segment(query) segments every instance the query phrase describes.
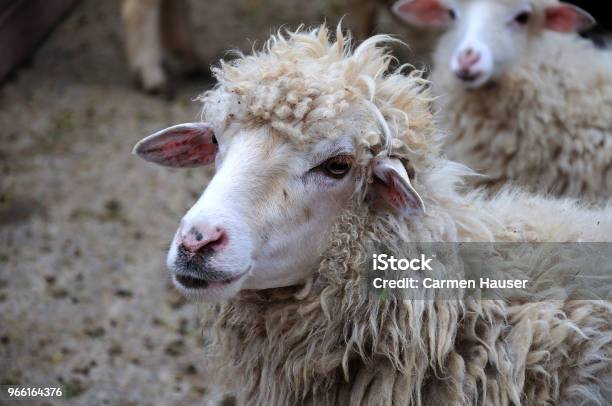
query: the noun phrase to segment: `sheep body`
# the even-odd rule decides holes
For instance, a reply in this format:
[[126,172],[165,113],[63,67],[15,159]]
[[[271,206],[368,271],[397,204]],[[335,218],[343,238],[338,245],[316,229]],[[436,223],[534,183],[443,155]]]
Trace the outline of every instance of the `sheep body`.
[[[241,292],[234,299],[212,306],[206,321],[217,336],[216,345],[211,347],[213,360],[226,367],[244,402],[250,405],[291,404],[411,405],[416,404],[531,404],[584,400],[604,403],[608,397],[606,381],[612,377],[612,307],[608,301],[557,301],[515,304],[489,300],[369,300],[360,293],[366,259],[380,246],[399,257],[405,256],[407,244],[417,241],[502,241],[506,242],[579,241],[605,241],[612,234],[612,210],[585,209],[572,200],[552,200],[509,189],[491,199],[478,192],[463,194],[457,192],[458,183],[470,171],[439,156],[440,135],[434,125],[426,82],[417,74],[385,73],[391,58],[377,45],[388,40],[387,36],[372,37],[351,53],[349,42],[338,30],[336,42],[330,42],[326,28],[274,36],[262,52],[242,57],[213,69],[219,85],[204,94],[203,120],[212,124],[216,134],[232,126],[268,126],[271,133],[305,143],[314,142],[308,135],[315,125],[328,130],[315,132],[330,137],[364,118],[351,113],[352,105],[373,104],[382,115],[394,137],[387,142],[389,153],[409,160],[417,175],[413,183],[425,201],[428,213],[408,220],[388,212],[374,212],[367,202],[355,206],[339,220],[318,270],[305,286]],[[379,144],[382,134],[365,126],[358,141],[370,149]],[[362,174],[362,183],[368,183],[368,174]]]
[[457,85],[448,71],[448,45],[441,41],[434,55],[434,69],[432,76],[436,94],[440,96],[437,107],[440,112],[440,119],[449,133],[446,145],[448,156],[486,175],[479,182],[495,190],[508,182],[526,185],[537,191],[592,200],[607,199],[612,191],[612,53],[596,49],[591,43],[576,36],[543,31],[539,38],[534,39],[517,64],[495,84],[477,89],[469,89]]
[[[303,299],[296,299],[296,290],[282,289],[266,292],[247,292],[234,300],[216,307],[209,318],[211,328],[218,334],[214,354],[222,347],[222,362],[233,377],[238,370],[243,380],[242,395],[246,404],[322,404],[354,405],[475,404],[479,402],[492,405],[558,403],[590,400],[604,404],[610,395],[606,383],[612,376],[612,368],[608,355],[612,345],[612,307],[608,301],[553,301],[513,305],[491,300],[468,301],[368,300],[360,293],[364,271],[363,257],[369,257],[373,240],[388,247],[396,247],[397,241],[380,239],[381,235],[403,234],[416,239],[415,230],[390,222],[389,218],[373,218],[367,213],[349,213],[340,224],[308,295]],[[529,222],[524,216],[517,222],[516,215],[506,214],[509,223],[527,222],[520,232],[515,228],[500,230],[500,239],[507,240],[513,236],[531,234],[532,238],[542,224],[535,215]],[[499,212],[510,211],[507,202],[482,200],[464,220],[475,222],[475,211],[498,206]],[[533,209],[539,202],[541,211],[550,211],[549,201],[527,199],[523,204]],[[581,212],[574,220],[602,221],[596,213]],[[429,226],[422,231],[426,238],[435,233]],[[612,219],[607,215],[604,228],[611,230]],[[574,212],[577,207],[567,202],[562,205]],[[438,230],[451,234],[455,225]],[[396,256],[405,256],[405,250],[398,246]],[[543,261],[550,257],[548,251],[537,260]],[[568,233],[575,236],[576,228]]]

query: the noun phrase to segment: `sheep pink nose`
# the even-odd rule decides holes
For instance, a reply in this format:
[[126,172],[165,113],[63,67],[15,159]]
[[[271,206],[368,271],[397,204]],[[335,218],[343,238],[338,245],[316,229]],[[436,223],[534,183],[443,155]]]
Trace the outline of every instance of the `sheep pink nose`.
[[468,70],[480,61],[481,57],[481,54],[472,48],[468,48],[461,52],[458,57],[458,64],[462,70]]
[[225,231],[219,226],[202,225],[194,226],[184,226],[182,225],[178,235],[179,244],[183,246],[185,250],[194,253],[207,249],[216,251],[222,249],[226,244],[228,239]]

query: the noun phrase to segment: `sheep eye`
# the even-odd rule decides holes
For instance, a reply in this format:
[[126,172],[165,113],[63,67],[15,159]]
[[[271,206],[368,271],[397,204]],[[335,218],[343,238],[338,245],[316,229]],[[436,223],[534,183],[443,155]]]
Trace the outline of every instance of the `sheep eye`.
[[523,25],[527,24],[529,22],[531,15],[530,13],[525,11],[518,14],[515,18],[515,20],[518,24]]
[[346,156],[338,156],[329,159],[319,166],[325,175],[338,179],[343,177],[350,171],[351,167],[351,161],[350,157]]
[[450,19],[454,21],[455,19],[456,21],[456,13],[453,9],[449,9],[448,12]]
[[214,145],[218,145],[218,141],[215,135],[213,135],[212,138],[212,142]]

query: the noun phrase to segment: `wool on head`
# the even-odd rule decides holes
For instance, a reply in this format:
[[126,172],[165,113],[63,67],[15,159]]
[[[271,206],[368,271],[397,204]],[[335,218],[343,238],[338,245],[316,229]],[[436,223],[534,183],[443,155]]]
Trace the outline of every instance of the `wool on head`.
[[441,141],[432,123],[428,85],[417,70],[410,74],[411,80],[407,80],[399,68],[394,74],[387,74],[393,58],[381,45],[394,40],[384,34],[369,38],[352,51],[350,39],[338,27],[335,41],[331,41],[328,29],[323,26],[311,31],[300,29],[291,33],[279,33],[268,40],[262,51],[248,56],[239,54],[237,58],[213,68],[213,73],[218,82],[217,87],[202,94],[203,120],[214,124],[217,130],[222,131],[232,124],[241,126],[268,125],[277,133],[290,138],[295,142],[315,142],[306,129],[319,122],[339,119],[342,114],[357,103],[369,108],[371,114],[386,118],[378,123],[384,128],[364,133],[360,140],[365,148],[385,148],[400,157],[410,157],[416,166],[428,166],[428,157],[436,155]]

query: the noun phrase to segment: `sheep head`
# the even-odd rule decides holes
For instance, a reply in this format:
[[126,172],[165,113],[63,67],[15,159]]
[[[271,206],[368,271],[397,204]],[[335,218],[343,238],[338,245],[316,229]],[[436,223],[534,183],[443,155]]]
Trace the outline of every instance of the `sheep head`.
[[448,76],[454,77],[458,84],[471,88],[479,88],[493,81],[501,79],[521,57],[524,50],[545,30],[549,30],[566,33],[572,33],[591,27],[595,21],[589,14],[576,6],[554,0],[400,0],[393,7],[394,12],[405,21],[411,24],[447,29],[447,33],[441,39],[435,57],[436,69],[448,71]]
[[322,252],[327,248],[329,235],[338,218],[349,209],[365,204],[373,211],[384,210],[409,220],[418,218],[424,213],[424,205],[418,191],[418,173],[429,169],[438,144],[425,83],[417,73],[407,77],[398,72],[386,75],[390,57],[378,45],[389,38],[379,37],[367,41],[353,52],[339,29],[335,43],[329,40],[327,30],[323,27],[311,32],[298,32],[275,36],[269,41],[264,52],[225,63],[215,70],[219,85],[203,95],[203,122],[174,126],[146,138],[136,145],[135,153],[146,160],[166,166],[191,167],[215,163],[216,173],[200,198],[183,218],[171,244],[166,262],[178,289],[188,296],[212,300],[228,298],[245,289],[266,289],[301,284],[318,269]]

